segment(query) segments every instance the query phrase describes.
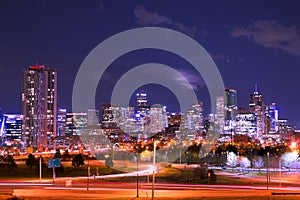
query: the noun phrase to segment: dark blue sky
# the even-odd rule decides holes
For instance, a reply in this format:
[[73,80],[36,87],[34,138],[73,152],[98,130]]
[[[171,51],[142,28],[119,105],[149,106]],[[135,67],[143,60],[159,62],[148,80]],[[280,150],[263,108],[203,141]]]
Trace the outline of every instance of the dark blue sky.
[[[254,83],[258,84],[259,91],[264,94],[265,104],[275,102],[279,108],[280,118],[287,118],[291,124],[300,127],[299,108],[300,96],[298,90],[300,83],[300,14],[299,9],[300,3],[296,1],[165,1],[72,1],[51,0],[28,1],[2,0],[0,4],[0,86],[1,93],[0,105],[5,113],[21,113],[21,80],[22,70],[38,61],[47,67],[59,69],[59,105],[71,111],[72,89],[76,74],[83,60],[93,48],[110,36],[129,29],[147,26],[157,26],[173,29],[184,33],[190,36],[200,43],[211,55],[218,67],[224,80],[225,86],[237,89],[238,93],[238,105],[248,109],[249,94],[254,90]],[[157,62],[171,66],[183,73],[195,87],[198,96],[205,104],[206,113],[208,113],[210,103],[207,90],[200,78],[195,77],[192,67],[185,61],[170,53],[156,50],[139,50],[122,56],[112,64],[106,74],[110,79],[102,80],[101,87],[106,88],[97,93],[96,104],[99,109],[101,102],[108,102],[112,91],[113,85],[121,75],[134,66],[150,62]],[[151,103],[159,103],[167,105],[170,111],[178,110],[178,103],[172,93],[162,86],[153,85],[141,88],[149,93]]]

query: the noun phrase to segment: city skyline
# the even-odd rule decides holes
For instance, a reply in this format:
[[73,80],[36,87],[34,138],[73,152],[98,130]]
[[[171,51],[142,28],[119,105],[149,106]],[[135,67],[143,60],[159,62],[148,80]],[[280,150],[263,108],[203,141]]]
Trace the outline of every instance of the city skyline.
[[[300,98],[297,92],[297,87],[300,83],[298,70],[300,49],[298,45],[300,24],[296,1],[290,1],[286,3],[262,2],[258,7],[258,2],[242,4],[234,0],[228,3],[192,2],[187,5],[176,2],[160,2],[159,7],[156,3],[142,2],[129,2],[120,6],[118,1],[97,1],[85,2],[75,1],[72,5],[64,2],[52,1],[34,1],[13,3],[4,1],[1,6],[0,23],[4,28],[0,33],[0,49],[1,89],[4,97],[0,99],[0,105],[5,113],[21,113],[21,71],[38,62],[59,71],[58,79],[59,85],[59,106],[71,112],[72,88],[77,71],[83,60],[92,49],[102,41],[115,34],[133,28],[148,26],[156,26],[170,28],[184,33],[195,39],[209,52],[220,71],[227,88],[233,88],[237,90],[237,104],[248,109],[249,96],[254,90],[254,85],[258,83],[258,91],[264,94],[264,100],[267,105],[275,102],[279,109],[280,118],[285,118],[289,120],[289,124],[300,127],[298,102]],[[96,106],[100,110],[101,103],[109,102],[110,93],[114,85],[120,76],[133,67],[142,63],[153,62],[164,63],[180,71],[189,81],[198,95],[198,99],[203,101],[205,114],[209,114],[210,104],[207,89],[200,76],[196,76],[190,66],[185,61],[165,52],[156,50],[143,50],[126,54],[115,61],[102,79],[101,87],[108,88],[103,92],[97,91]],[[170,91],[163,87],[155,85],[149,85],[142,88],[149,94],[149,104],[160,103],[167,106],[170,111],[178,111],[178,102],[174,101],[175,97]],[[36,10],[44,14],[36,18]],[[134,98],[135,92],[132,96],[132,103]],[[215,8],[215,12],[210,11]],[[159,94],[164,93],[163,97]]]

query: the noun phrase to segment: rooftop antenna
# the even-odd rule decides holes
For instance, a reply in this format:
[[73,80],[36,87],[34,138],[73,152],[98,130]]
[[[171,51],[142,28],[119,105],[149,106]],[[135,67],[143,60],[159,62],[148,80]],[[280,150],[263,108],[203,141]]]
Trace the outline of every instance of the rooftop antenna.
[[254,94],[258,94],[257,84],[255,84],[255,89]]

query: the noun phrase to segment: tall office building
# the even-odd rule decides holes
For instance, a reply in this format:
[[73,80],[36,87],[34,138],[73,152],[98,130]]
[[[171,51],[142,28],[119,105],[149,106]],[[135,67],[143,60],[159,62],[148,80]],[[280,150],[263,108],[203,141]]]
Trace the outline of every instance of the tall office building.
[[57,136],[57,70],[51,69],[47,69],[42,65],[37,65],[35,66],[31,66],[27,69],[23,71],[22,105],[23,122],[22,129],[22,136],[26,146],[30,146],[34,148],[46,148],[47,142],[51,138]]
[[225,111],[224,108],[224,96],[218,96],[216,99],[216,130],[218,134],[223,134],[224,129],[224,125],[225,121],[224,116]]
[[66,113],[66,123],[65,136],[73,136],[82,135],[83,132],[87,127],[88,118],[87,113]]
[[236,90],[228,88],[224,90],[224,117],[225,121],[224,128],[224,133],[232,135],[234,133],[235,129],[235,123],[237,112],[237,94]]
[[166,130],[164,129],[168,126],[166,109],[165,105],[163,108],[162,106],[157,104],[151,107],[149,112],[150,122],[148,126],[148,132],[151,133],[156,133]]
[[244,112],[239,112],[236,117],[236,134],[243,135],[248,135],[248,136],[253,138],[257,138],[257,121],[256,116],[254,113]]
[[272,105],[266,106],[265,105],[264,118],[264,131],[266,134],[270,134],[275,133],[278,131],[278,127],[277,123],[278,119],[278,110],[275,103],[270,104]]
[[142,113],[146,113],[149,109],[148,103],[147,94],[143,92],[140,92],[136,94],[137,110],[138,112]]
[[257,85],[255,85],[255,89],[253,94],[250,94],[250,98],[249,109],[252,113],[256,114],[257,122],[257,135],[261,137],[264,131],[264,111],[263,95],[259,93],[258,94]]
[[105,127],[115,127],[119,125],[119,121],[121,116],[121,110],[120,106],[113,104],[102,104],[102,126]]
[[66,109],[61,109],[61,107],[58,111],[57,124],[58,122],[58,129],[57,136],[65,136],[66,128],[66,116],[67,112]]
[[87,114],[87,125],[89,126],[98,125],[99,123],[99,110],[92,109],[88,109]]

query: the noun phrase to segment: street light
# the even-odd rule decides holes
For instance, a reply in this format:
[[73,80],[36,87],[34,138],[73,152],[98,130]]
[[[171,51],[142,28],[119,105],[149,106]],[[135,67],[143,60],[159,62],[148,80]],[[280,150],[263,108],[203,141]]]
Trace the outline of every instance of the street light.
[[89,157],[89,153],[88,156],[88,162],[87,175],[87,190],[89,190],[89,184],[90,170]]
[[156,142],[158,141],[154,141],[153,157],[153,170],[152,185],[152,200],[154,200],[154,190],[155,176],[155,171],[156,167],[155,166],[156,152]]
[[41,183],[42,179],[42,158],[40,154],[39,159],[39,180]]
[[136,182],[137,184],[137,192],[136,197],[139,197],[139,184],[138,177],[139,179],[138,170],[139,172],[138,166],[138,162],[140,154],[142,150],[142,146],[141,142],[139,143],[135,146],[136,152],[137,152],[135,156],[136,156],[136,160],[137,164],[136,162],[137,166],[136,164],[137,170]]
[[281,157],[279,157],[279,177],[280,175],[279,187],[281,187],[282,174],[281,167],[282,169],[281,164]]
[[136,162],[137,166],[136,164],[137,170],[137,175],[136,179],[137,187],[137,192],[136,196],[138,199],[139,195],[139,184],[138,177],[139,179],[138,172],[138,158],[139,160],[138,155],[140,154],[137,154],[136,157]]

